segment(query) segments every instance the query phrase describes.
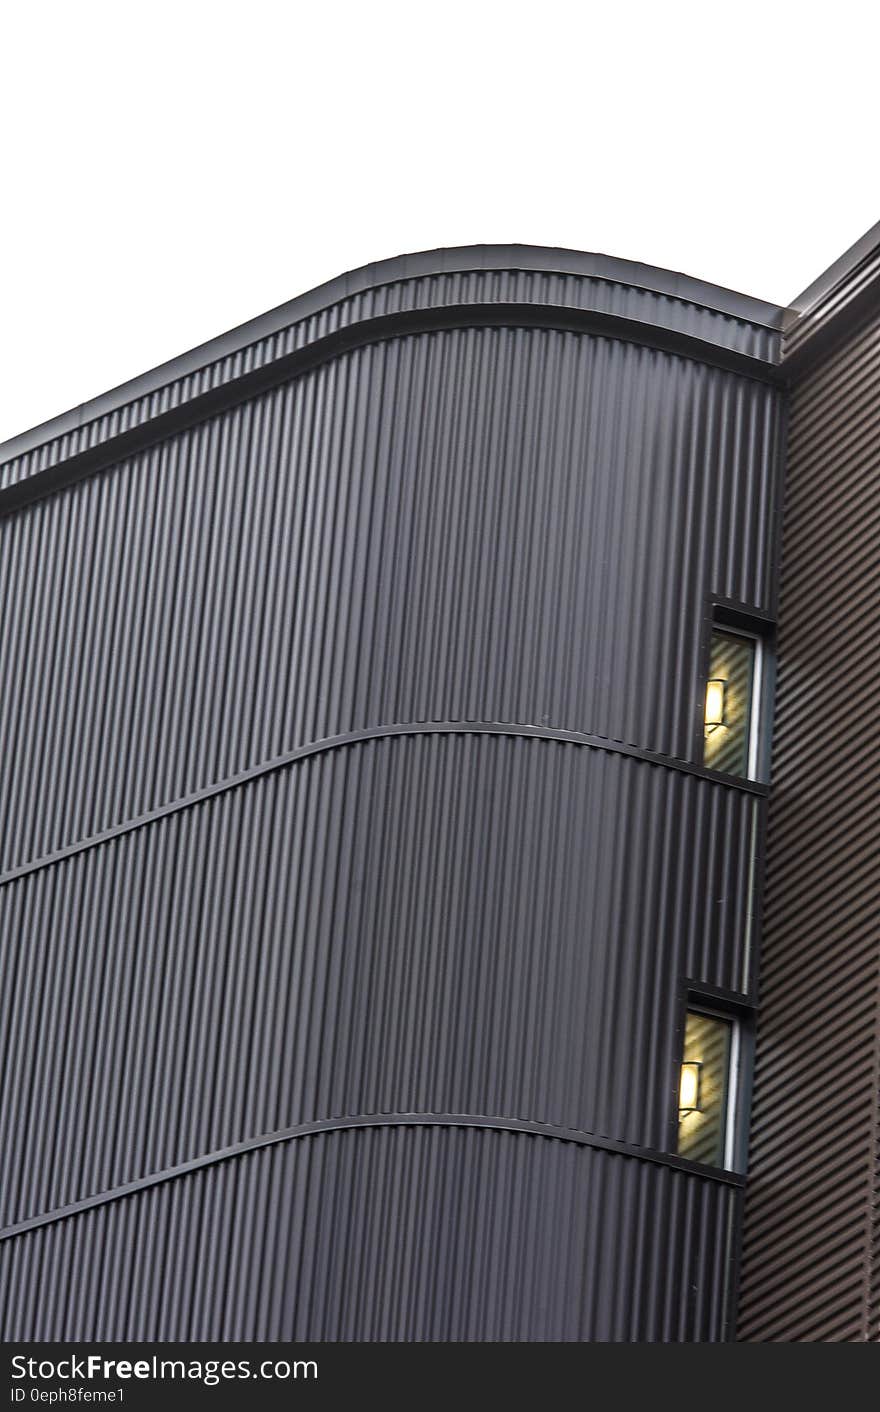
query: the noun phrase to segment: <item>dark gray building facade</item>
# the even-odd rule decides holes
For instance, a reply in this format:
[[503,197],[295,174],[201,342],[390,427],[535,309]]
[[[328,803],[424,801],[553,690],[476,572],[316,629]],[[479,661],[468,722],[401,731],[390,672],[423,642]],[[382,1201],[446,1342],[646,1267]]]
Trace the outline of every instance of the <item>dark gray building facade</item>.
[[398,258],[349,274],[0,448],[0,578],[3,594],[0,927],[0,1332],[6,1339],[509,1340],[722,1341],[735,1333],[760,946],[786,416],[785,311],[663,270],[573,251],[485,246]]

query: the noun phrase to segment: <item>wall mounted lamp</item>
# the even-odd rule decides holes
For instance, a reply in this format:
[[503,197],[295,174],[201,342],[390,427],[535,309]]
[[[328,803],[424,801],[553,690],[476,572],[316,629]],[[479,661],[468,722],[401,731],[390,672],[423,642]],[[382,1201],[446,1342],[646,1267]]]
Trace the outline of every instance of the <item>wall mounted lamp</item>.
[[681,1065],[679,1100],[679,1119],[691,1113],[702,1111],[701,1079],[703,1066],[701,1061],[684,1061]]
[[722,678],[708,679],[706,684],[705,707],[705,733],[710,734],[726,723],[726,708],[727,680]]

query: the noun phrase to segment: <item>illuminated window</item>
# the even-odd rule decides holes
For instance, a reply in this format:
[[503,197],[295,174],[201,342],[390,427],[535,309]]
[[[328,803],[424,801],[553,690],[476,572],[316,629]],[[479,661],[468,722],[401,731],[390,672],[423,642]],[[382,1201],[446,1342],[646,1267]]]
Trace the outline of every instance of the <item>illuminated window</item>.
[[716,627],[711,634],[709,668],[704,700],[704,765],[729,774],[752,778],[757,776],[761,651],[761,643],[757,637]]
[[734,1021],[724,1016],[694,1009],[687,1011],[684,1044],[679,1081],[678,1154],[692,1160],[719,1167],[730,1167],[733,1161],[733,1077],[736,1066],[737,1032]]

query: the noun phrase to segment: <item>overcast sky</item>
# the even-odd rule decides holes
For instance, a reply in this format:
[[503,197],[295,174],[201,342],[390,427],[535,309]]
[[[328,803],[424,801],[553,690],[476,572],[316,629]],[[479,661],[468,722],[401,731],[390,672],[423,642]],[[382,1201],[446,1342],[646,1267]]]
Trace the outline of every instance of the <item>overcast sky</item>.
[[780,303],[788,302],[879,218],[877,28],[873,7],[851,0],[819,5],[786,0],[571,4],[550,0],[425,4],[177,0],[122,4],[29,2],[2,6],[0,309],[3,329],[0,440],[9,437],[349,268],[404,251],[478,242],[528,242],[598,251],[670,267]]

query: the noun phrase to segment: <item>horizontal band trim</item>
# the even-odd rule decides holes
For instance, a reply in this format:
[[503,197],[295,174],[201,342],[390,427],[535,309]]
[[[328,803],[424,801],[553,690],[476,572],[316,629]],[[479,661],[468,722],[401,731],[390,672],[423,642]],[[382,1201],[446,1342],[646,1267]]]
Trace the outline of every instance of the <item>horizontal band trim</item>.
[[763,799],[770,791],[764,784],[728,775],[691,763],[597,736],[567,730],[513,723],[445,721],[409,723],[374,727],[341,734],[306,744],[199,790],[11,869],[0,875],[0,887],[176,813],[318,754],[378,740],[417,735],[464,734],[530,738],[581,746],[631,758],[678,772],[695,776]]
[[777,365],[691,335],[619,315],[567,306],[501,303],[441,306],[395,312],[346,326],[295,351],[198,395],[171,409],[0,490],[0,518],[9,515],[25,505],[120,462],[235,405],[266,392],[356,348],[420,333],[478,328],[525,328],[596,335],[686,357],[699,363],[765,383],[781,385],[784,379]]
[[641,1160],[738,1188],[744,1187],[744,1177],[737,1173],[705,1166],[676,1156],[594,1135],[580,1130],[529,1120],[497,1116],[441,1113],[393,1113],[362,1115],[316,1120],[247,1140],[129,1182],[109,1190],[18,1222],[0,1230],[0,1242],[138,1193],[149,1188],[262,1149],[294,1140],[329,1133],[368,1128],[423,1126],[476,1128],[481,1130],[514,1132],[561,1141]]

